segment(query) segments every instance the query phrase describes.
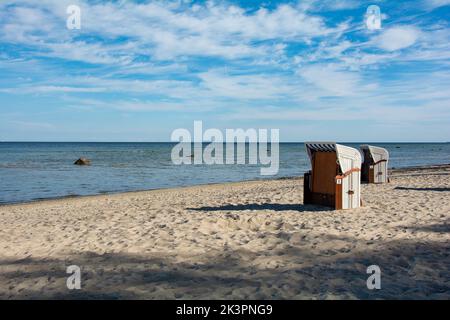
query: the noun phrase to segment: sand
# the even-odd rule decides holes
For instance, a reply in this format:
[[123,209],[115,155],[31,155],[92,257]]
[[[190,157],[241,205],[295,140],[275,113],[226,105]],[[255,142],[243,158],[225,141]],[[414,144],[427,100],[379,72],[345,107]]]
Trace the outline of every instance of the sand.
[[[26,204],[0,206],[0,299],[84,299],[88,298],[107,299],[375,299],[383,298],[404,299],[450,299],[450,165],[435,168],[394,171],[389,185],[362,185],[363,208],[335,211],[319,206],[303,205],[302,178],[234,183],[44,201]],[[66,267],[77,264],[81,269],[81,290],[69,290],[66,285]],[[381,290],[368,290],[366,267],[376,264],[381,268]]]

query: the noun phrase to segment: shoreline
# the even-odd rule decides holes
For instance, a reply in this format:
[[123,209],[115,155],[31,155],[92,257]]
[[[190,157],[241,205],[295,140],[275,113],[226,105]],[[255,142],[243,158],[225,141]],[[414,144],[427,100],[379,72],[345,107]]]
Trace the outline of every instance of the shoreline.
[[[163,188],[148,189],[124,191],[110,192],[86,195],[71,195],[56,197],[52,197],[19,202],[6,202],[0,203],[0,208],[3,207],[23,205],[29,205],[38,204],[43,202],[68,201],[66,200],[85,198],[99,197],[123,195],[130,194],[136,194],[161,191],[186,189],[204,186],[217,186],[266,181],[289,180],[302,180],[304,176],[285,176],[287,177],[266,178],[256,179],[225,182],[211,183],[197,184],[182,186]],[[430,165],[389,168],[389,174],[402,173],[406,173],[412,171],[423,171],[437,169],[450,169],[450,163],[448,164],[442,164]]]

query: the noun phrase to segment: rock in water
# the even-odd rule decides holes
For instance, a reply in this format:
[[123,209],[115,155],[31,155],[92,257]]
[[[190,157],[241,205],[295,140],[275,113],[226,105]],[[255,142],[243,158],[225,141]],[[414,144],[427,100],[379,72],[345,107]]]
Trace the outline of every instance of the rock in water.
[[73,163],[76,165],[90,165],[91,163],[92,162],[88,159],[84,158],[80,158]]

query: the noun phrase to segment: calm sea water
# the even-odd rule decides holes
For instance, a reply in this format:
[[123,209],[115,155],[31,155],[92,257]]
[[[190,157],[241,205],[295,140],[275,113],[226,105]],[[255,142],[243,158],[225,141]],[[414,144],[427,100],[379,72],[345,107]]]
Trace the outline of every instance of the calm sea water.
[[[171,161],[171,150],[175,143],[26,143],[4,142],[0,144],[0,203],[12,203],[67,196],[86,195],[163,188],[199,184],[238,181],[262,178],[259,165],[174,165]],[[390,167],[403,167],[421,165],[450,163],[450,144],[426,144],[382,143],[377,145],[388,149],[390,153]],[[278,174],[272,178],[302,175],[310,166],[303,143],[281,143],[280,148],[280,164]],[[92,160],[91,166],[76,166],[72,163],[80,157],[85,157]],[[348,143],[347,145],[358,148],[359,144]]]

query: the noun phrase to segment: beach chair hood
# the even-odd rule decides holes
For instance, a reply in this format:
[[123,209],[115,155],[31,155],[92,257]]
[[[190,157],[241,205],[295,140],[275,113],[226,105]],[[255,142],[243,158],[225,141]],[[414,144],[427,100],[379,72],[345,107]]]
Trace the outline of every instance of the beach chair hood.
[[380,161],[382,160],[386,160],[386,162],[389,158],[389,154],[387,150],[383,148],[374,146],[366,145],[361,145],[360,148],[362,150],[369,150],[369,152],[372,158],[375,163]]
[[309,158],[312,164],[312,157],[313,153],[317,151],[326,152],[336,152],[338,163],[340,167],[343,174],[351,170],[356,168],[361,169],[362,158],[360,153],[357,149],[350,147],[338,144],[334,142],[306,142],[305,144]]

